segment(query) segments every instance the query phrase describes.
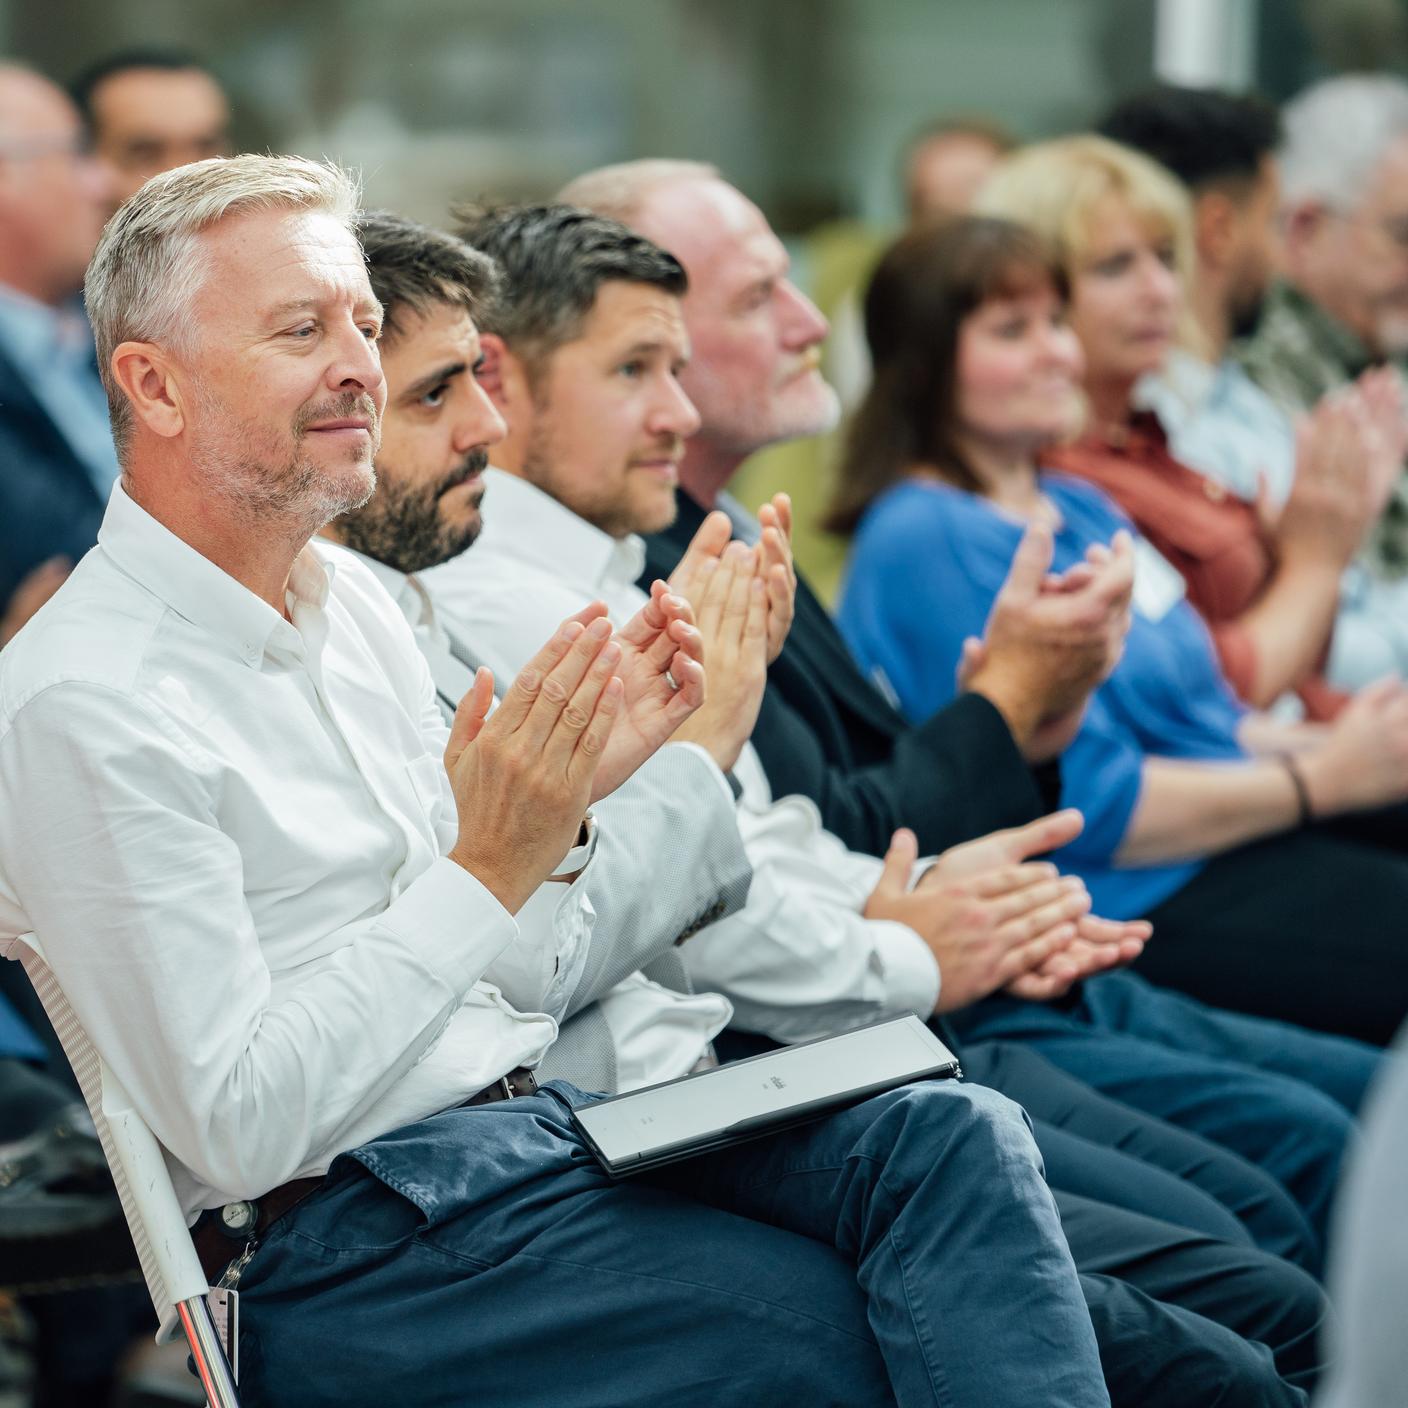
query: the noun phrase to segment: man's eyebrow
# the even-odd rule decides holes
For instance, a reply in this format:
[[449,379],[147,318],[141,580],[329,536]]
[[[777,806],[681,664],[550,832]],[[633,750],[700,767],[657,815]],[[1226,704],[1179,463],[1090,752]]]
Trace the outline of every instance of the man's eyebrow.
[[[659,353],[664,353],[674,359],[680,350],[673,344],[663,339],[640,339],[616,355],[620,358],[626,359],[638,356]],[[686,360],[688,355],[687,349],[683,354]]]
[[[326,303],[340,301],[339,297],[324,299],[314,296],[304,296],[286,300],[273,306],[266,312],[266,320],[272,322],[277,321],[296,313],[315,311]],[[373,314],[380,323],[383,318],[383,308],[379,301],[373,298],[359,298],[356,303],[356,315]]]
[[446,364],[421,377],[409,385],[402,394],[402,399],[416,399],[457,376],[469,371],[469,364],[463,360]]

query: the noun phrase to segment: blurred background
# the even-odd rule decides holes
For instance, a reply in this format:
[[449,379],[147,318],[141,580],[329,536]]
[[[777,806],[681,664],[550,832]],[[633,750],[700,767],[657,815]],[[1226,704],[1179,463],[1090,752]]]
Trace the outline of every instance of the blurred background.
[[[63,83],[115,48],[151,43],[187,46],[207,59],[233,98],[236,147],[328,155],[361,169],[370,201],[436,223],[452,198],[481,195],[541,198],[587,167],[644,155],[707,158],[759,203],[792,248],[799,281],[829,315],[840,309],[903,214],[901,159],[907,141],[928,121],[953,117],[990,119],[1019,141],[1079,129],[1123,93],[1143,87],[1154,74],[1180,82],[1257,87],[1278,100],[1330,71],[1408,67],[1408,0],[397,0],[0,0],[0,45]],[[841,549],[811,530],[807,507],[822,502],[832,447],[808,441],[758,455],[738,486],[746,502],[786,487],[800,502],[799,556],[824,589],[834,585]]]

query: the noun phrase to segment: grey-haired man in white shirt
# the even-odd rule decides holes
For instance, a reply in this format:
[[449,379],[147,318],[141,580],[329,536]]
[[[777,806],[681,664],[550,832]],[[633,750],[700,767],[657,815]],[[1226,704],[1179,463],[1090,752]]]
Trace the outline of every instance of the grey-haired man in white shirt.
[[[479,671],[447,735],[429,674],[403,616],[356,560],[308,538],[369,496],[385,388],[375,344],[382,322],[354,232],[356,190],[333,168],[293,158],[247,156],[199,163],[153,178],[109,222],[86,285],[124,471],[95,550],[3,654],[0,676],[0,942],[33,931],[79,1018],[164,1146],[190,1215],[236,1201],[255,1204],[244,1275],[243,1398],[250,1404],[551,1405],[792,1402],[1099,1405],[1109,1402],[1080,1288],[1021,1112],[997,1095],[947,1082],[906,1087],[835,1116],[621,1185],[606,1178],[570,1123],[571,1086],[534,1088],[528,1071],[550,1043],[593,940],[583,881],[595,862],[587,805],[642,761],[628,728],[635,665],[599,618],[564,624],[489,714],[493,678]],[[687,705],[702,681],[679,648],[668,663]],[[688,708],[662,702],[662,724]]]

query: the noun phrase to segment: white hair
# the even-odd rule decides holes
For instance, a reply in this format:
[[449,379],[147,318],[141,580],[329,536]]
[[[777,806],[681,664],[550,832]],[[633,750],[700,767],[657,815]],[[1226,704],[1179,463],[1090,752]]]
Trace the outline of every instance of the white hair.
[[224,218],[256,211],[319,210],[336,217],[353,234],[359,199],[357,182],[335,164],[297,157],[248,154],[195,162],[155,176],[121,206],[105,228],[84,279],[84,299],[92,326],[119,459],[124,462],[133,419],[130,404],[111,374],[111,356],[124,341],[148,341],[179,348],[191,345],[191,308],[208,268],[199,235]]
[[1279,160],[1286,203],[1318,201],[1343,211],[1359,204],[1387,147],[1394,139],[1408,135],[1408,84],[1394,76],[1375,74],[1347,74],[1324,80],[1302,91],[1283,111],[1285,137]]
[[708,163],[679,159],[653,158],[620,163],[595,169],[572,180],[556,196],[558,202],[579,207],[629,226],[633,225],[648,197],[659,188],[686,180],[721,180],[719,169]]

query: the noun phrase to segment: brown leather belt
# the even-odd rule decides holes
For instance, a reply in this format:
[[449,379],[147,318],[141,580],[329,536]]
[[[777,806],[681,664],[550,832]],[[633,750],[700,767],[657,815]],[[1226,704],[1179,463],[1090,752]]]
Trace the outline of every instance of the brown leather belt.
[[[214,1286],[226,1266],[250,1244],[258,1244],[271,1226],[322,1185],[323,1176],[294,1179],[261,1196],[256,1203],[233,1203],[222,1209],[213,1209],[199,1220],[191,1234],[199,1261],[210,1285]],[[461,1103],[463,1107],[477,1106],[534,1094],[539,1086],[531,1070],[520,1066]],[[222,1223],[239,1228],[231,1233],[224,1230]]]

